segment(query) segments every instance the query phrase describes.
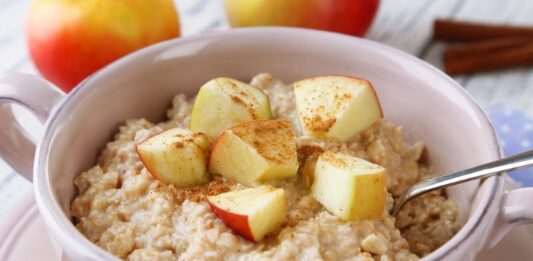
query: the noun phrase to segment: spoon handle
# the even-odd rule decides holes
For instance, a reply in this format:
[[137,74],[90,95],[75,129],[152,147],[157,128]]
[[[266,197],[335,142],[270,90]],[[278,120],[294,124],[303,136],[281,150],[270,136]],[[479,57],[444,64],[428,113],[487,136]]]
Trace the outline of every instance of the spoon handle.
[[398,213],[400,209],[408,200],[425,193],[438,189],[476,179],[486,178],[504,171],[509,171],[530,166],[533,166],[533,149],[510,157],[505,158],[468,169],[451,174],[437,177],[420,182],[414,185],[401,196],[397,199],[392,212],[394,216]]

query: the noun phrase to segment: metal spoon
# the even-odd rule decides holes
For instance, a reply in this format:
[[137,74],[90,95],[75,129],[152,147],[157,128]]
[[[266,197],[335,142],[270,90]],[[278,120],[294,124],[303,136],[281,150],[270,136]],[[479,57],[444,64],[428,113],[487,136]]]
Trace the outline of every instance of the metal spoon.
[[392,215],[396,216],[404,204],[408,201],[422,194],[435,190],[449,186],[465,182],[476,179],[486,178],[497,174],[503,171],[510,171],[521,168],[533,166],[533,150],[530,150],[516,155],[491,162],[475,167],[447,175],[441,176],[423,181],[415,184],[395,200],[394,206],[392,210]]

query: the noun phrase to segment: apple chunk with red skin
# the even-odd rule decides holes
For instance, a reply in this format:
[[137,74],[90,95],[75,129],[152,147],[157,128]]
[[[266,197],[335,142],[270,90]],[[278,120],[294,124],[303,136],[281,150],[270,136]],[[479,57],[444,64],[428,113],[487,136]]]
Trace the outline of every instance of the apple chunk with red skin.
[[383,117],[383,115],[379,101],[374,89],[369,81],[352,77],[338,76],[322,76],[298,81],[293,84],[297,109],[300,122],[306,135],[319,138],[336,138],[340,140],[346,140],[361,131],[365,129]]
[[225,131],[215,142],[213,146],[209,162],[209,172],[221,175],[234,180],[245,185],[254,186],[264,181],[275,179],[294,177],[298,169],[296,138],[291,124],[283,120],[257,120],[255,121],[250,121],[239,124]]
[[254,242],[259,242],[267,234],[279,228],[285,220],[287,213],[287,202],[284,190],[266,185],[230,192],[208,197],[208,203],[215,215],[219,218],[229,227],[241,236]]
[[206,169],[209,144],[208,137],[202,133],[193,133],[188,130],[179,128],[176,128],[167,130],[148,138],[136,146],[136,150],[139,157],[151,175],[165,183],[174,185],[177,187],[183,187],[201,184],[206,182],[210,179]]

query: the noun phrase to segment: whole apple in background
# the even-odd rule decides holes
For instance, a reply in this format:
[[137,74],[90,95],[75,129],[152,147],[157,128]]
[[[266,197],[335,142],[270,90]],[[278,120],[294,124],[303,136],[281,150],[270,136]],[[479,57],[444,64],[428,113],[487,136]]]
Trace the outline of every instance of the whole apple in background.
[[115,60],[133,51],[164,40],[178,37],[180,33],[178,14],[172,0],[111,0],[107,1],[93,0],[74,1],[68,0],[37,0],[33,4],[28,17],[26,34],[30,54],[39,71],[49,80],[67,92],[92,73]]
[[234,27],[253,26],[288,26],[312,28],[331,31],[358,36],[363,36],[369,28],[378,8],[379,0],[225,0],[227,14],[231,25]]

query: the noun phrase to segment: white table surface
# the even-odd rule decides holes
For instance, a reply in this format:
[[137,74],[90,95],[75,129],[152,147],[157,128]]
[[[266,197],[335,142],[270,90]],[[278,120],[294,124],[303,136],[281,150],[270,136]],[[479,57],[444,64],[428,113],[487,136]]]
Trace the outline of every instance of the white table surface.
[[[445,43],[431,41],[432,22],[437,17],[462,19],[475,21],[533,25],[533,1],[523,0],[382,0],[378,15],[367,37],[374,40],[396,47],[421,58],[440,68],[441,64],[441,54]],[[523,68],[454,78],[471,93],[485,109],[498,105],[503,105],[521,110],[533,117],[533,68]],[[24,35],[24,21],[30,4],[30,0],[0,0],[0,73],[16,72],[37,73],[28,56]],[[176,0],[181,16],[182,32],[184,36],[206,31],[225,30],[229,28],[224,15],[222,0]],[[19,198],[31,190],[31,183],[18,176],[11,170],[7,164],[0,160],[0,218],[12,208]],[[19,109],[16,111],[23,125],[28,126],[33,130],[33,135],[38,139],[40,127],[28,114]]]

